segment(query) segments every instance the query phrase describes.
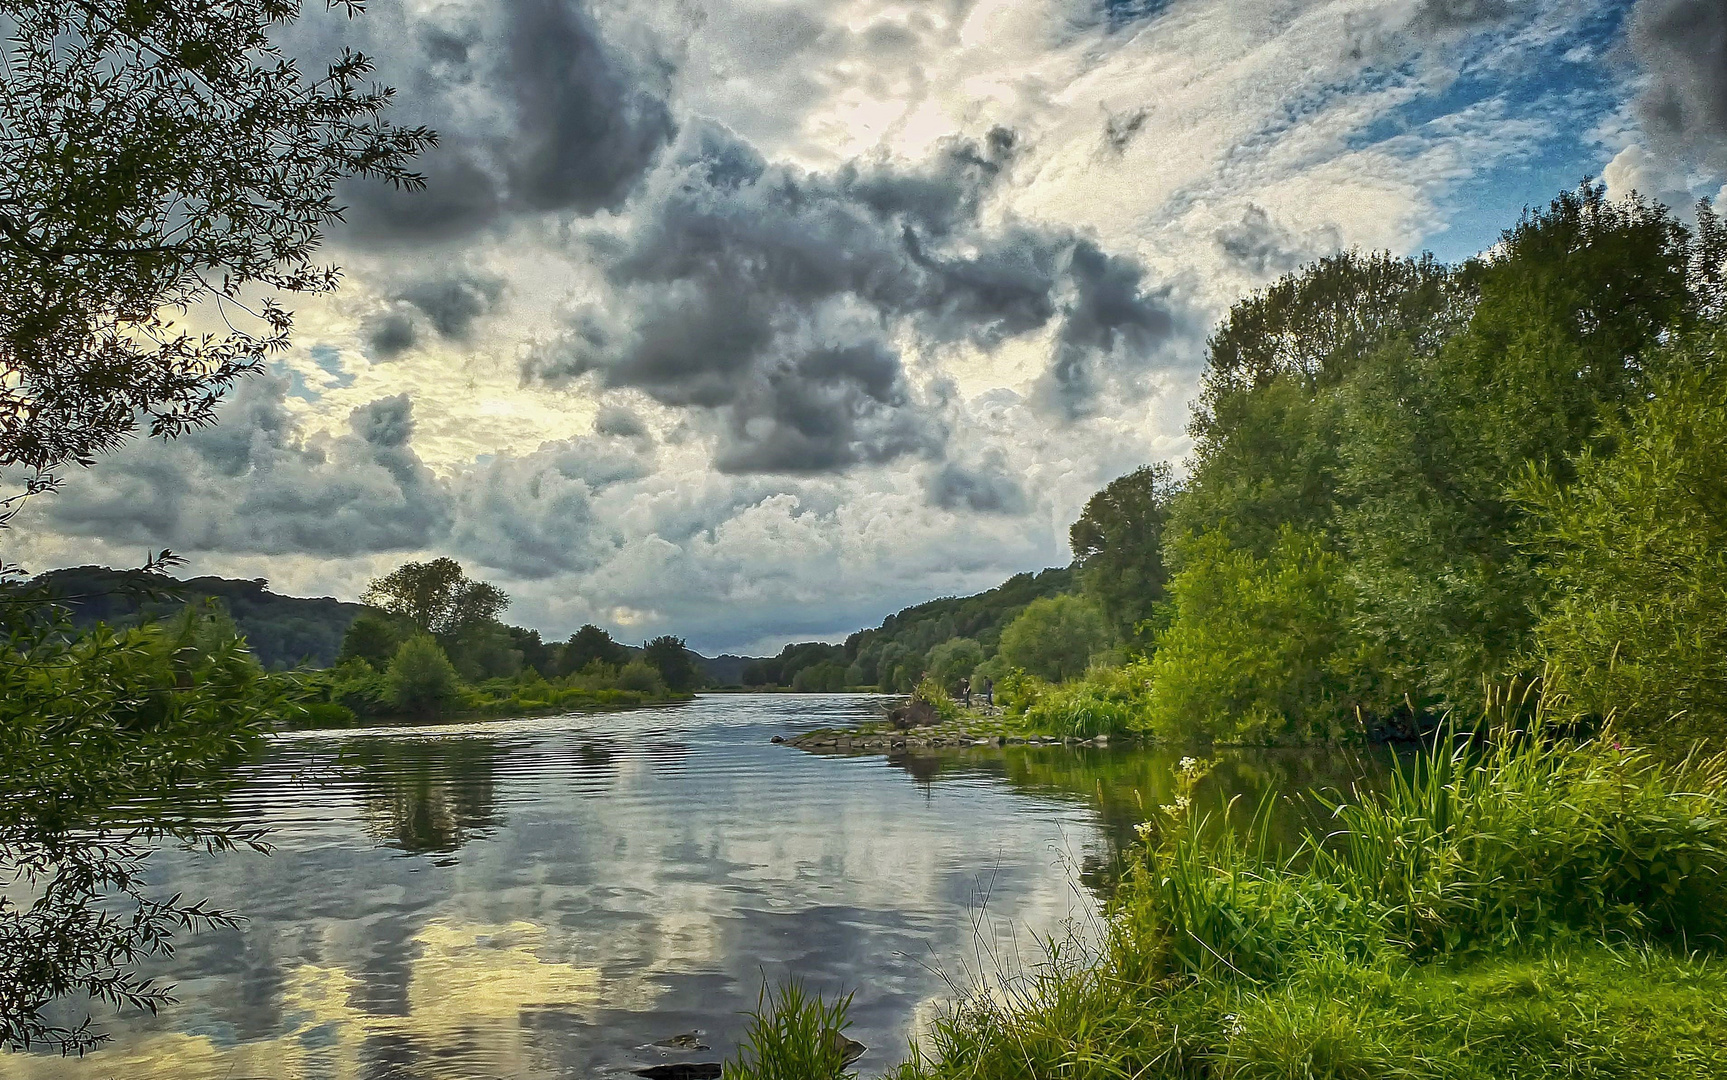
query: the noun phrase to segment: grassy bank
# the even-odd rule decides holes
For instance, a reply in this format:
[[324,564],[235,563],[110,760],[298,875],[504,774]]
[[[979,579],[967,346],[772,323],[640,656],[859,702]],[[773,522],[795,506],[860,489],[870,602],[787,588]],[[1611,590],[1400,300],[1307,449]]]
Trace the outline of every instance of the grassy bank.
[[[1100,945],[1058,947],[1047,964],[953,1005],[893,1077],[897,1080],[1004,1078],[1314,1078],[1727,1077],[1727,965],[1720,957],[1727,926],[1727,760],[1691,758],[1673,765],[1603,740],[1557,746],[1512,736],[1484,749],[1427,754],[1409,775],[1379,793],[1359,794],[1329,807],[1328,827],[1311,832],[1293,855],[1274,855],[1263,827],[1241,833],[1212,828],[1217,813],[1191,804],[1204,764],[1187,762],[1173,802],[1145,830],[1134,866],[1106,911]],[[728,1077],[777,1077],[771,1060],[735,1063]]]

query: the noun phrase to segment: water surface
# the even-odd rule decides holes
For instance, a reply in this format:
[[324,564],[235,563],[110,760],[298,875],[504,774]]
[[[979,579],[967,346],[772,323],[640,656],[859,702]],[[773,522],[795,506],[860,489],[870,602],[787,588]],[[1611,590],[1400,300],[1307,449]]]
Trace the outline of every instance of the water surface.
[[[277,738],[221,812],[270,827],[274,855],[155,853],[152,877],[163,888],[246,914],[240,930],[198,934],[156,968],[182,999],[157,1017],[103,1018],[115,1041],[81,1061],[18,1054],[0,1059],[0,1075],[22,1077],[436,1079],[624,1076],[641,1065],[729,1057],[763,982],[798,976],[814,989],[855,991],[853,1036],[872,1048],[859,1067],[868,1075],[887,1069],[958,982],[1036,959],[1034,936],[1087,933],[1132,825],[1169,796],[1176,755],[1151,751],[1014,747],[891,755],[815,755],[769,743],[770,736],[857,722],[880,708],[865,696],[718,695],[664,709],[415,729],[299,734]],[[1225,754],[1208,783],[1213,798],[1339,784],[1376,768],[1349,755]],[[710,1050],[683,1055],[648,1044],[697,1029]]]

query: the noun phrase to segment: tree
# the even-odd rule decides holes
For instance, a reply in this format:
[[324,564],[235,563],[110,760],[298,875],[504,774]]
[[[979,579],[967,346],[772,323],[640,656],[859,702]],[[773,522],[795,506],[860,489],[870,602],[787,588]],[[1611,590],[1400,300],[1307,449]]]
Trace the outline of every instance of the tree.
[[[271,30],[298,17],[300,0],[17,0],[6,5],[5,78],[0,81],[0,467],[20,466],[33,472],[32,491],[53,486],[56,467],[114,450],[147,418],[150,436],[168,437],[213,422],[215,403],[230,385],[287,343],[292,318],[271,294],[317,294],[336,288],[337,270],[313,262],[323,228],[343,213],[332,194],[344,176],[371,176],[405,188],[422,185],[406,162],[435,139],[429,129],[395,127],[381,118],[392,91],[367,85],[371,61],[346,50],[318,79],[306,78],[271,39]],[[175,322],[175,314],[197,308],[227,331],[197,335]],[[351,16],[362,9],[360,0],[326,0]]]
[[1565,487],[1549,472],[1530,476],[1518,493],[1535,514],[1528,545],[1543,558],[1540,572],[1552,593],[1534,630],[1535,658],[1542,664],[1546,705],[1554,716],[1598,721],[1611,716],[1630,735],[1663,739],[1682,750],[1694,738],[1720,740],[1727,729],[1727,469],[1727,389],[1718,341],[1703,341],[1678,350],[1679,371],[1658,380],[1651,399],[1637,406],[1627,421],[1611,424],[1604,447],[1618,446],[1614,453],[1586,450],[1569,463],[1577,481]]
[[682,639],[669,635],[664,635],[644,644],[643,660],[659,672],[667,688],[674,692],[683,693],[693,690],[701,683],[701,672]]
[[1101,612],[1091,603],[1077,596],[1065,595],[1034,600],[1003,632],[999,651],[1006,663],[1054,683],[1082,676],[1095,654],[1108,646],[1109,631]]
[[472,683],[495,678],[513,678],[521,672],[524,662],[523,652],[516,647],[517,637],[511,628],[492,620],[483,622],[473,622],[463,626],[448,637],[446,653],[462,678]]
[[[56,999],[105,1002],[119,1009],[154,1011],[169,1000],[168,988],[135,972],[137,961],[172,954],[175,931],[237,924],[233,916],[187,898],[161,896],[142,876],[151,845],[176,842],[215,851],[247,846],[263,851],[262,832],[216,811],[236,765],[254,750],[274,720],[293,713],[286,682],[263,671],[220,617],[190,608],[170,622],[118,632],[103,626],[75,635],[62,610],[10,586],[0,607],[0,882],[30,886],[0,892],[0,1055],[43,1045],[79,1055],[104,1040],[88,1019],[65,1027],[48,1008]],[[199,792],[201,812],[192,817],[174,810],[188,789]]]
[[510,603],[508,595],[494,585],[469,579],[457,560],[441,557],[427,563],[409,562],[387,575],[372,581],[363,598],[365,602],[388,612],[408,618],[423,631],[439,637],[451,637],[465,628],[495,620]]
[[1160,635],[1150,663],[1149,722],[1158,737],[1174,741],[1259,741],[1292,735],[1299,738],[1331,737],[1348,716],[1346,596],[1339,559],[1313,538],[1286,526],[1277,545],[1266,559],[1232,546],[1222,532],[1182,538],[1184,568],[1170,584],[1177,610],[1174,624]]
[[985,660],[982,645],[973,639],[956,637],[934,647],[929,653],[929,676],[945,688],[953,686],[958,680],[971,677],[974,671]]
[[410,638],[402,644],[391,661],[386,676],[389,699],[392,705],[403,712],[423,717],[436,716],[448,704],[456,699],[460,688],[460,677],[435,638],[424,633]]
[[385,668],[402,642],[403,635],[397,621],[381,614],[366,614],[357,617],[349,627],[342,640],[338,661],[363,660],[380,670]]
[[1151,617],[1153,605],[1162,600],[1167,577],[1162,552],[1163,527],[1173,482],[1169,465],[1161,463],[1142,467],[1112,482],[1092,497],[1070,531],[1070,545],[1078,563],[1083,591],[1095,601],[1122,640],[1133,641],[1138,626]]
[[582,671],[592,663],[598,661],[612,667],[622,667],[629,661],[628,652],[623,646],[612,639],[608,632],[592,624],[586,624],[570,637],[563,647],[558,666],[560,673],[567,674]]

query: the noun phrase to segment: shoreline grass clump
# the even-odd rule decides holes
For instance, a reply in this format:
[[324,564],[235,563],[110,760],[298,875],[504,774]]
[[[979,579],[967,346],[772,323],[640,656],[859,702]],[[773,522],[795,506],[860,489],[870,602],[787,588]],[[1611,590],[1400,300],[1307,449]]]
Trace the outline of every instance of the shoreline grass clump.
[[849,1080],[856,1075],[846,1068],[862,1048],[845,1037],[852,997],[849,993],[827,1002],[820,994],[811,994],[795,978],[776,990],[764,985],[755,1010],[746,1014],[750,1020],[736,1058],[724,1063],[723,1080]]
[[894,1080],[1156,1078],[1302,1078],[1727,1077],[1727,812],[1727,759],[1692,757],[1673,764],[1602,740],[1558,743],[1510,733],[1487,746],[1428,750],[1408,775],[1380,792],[1356,792],[1331,804],[1330,821],[1289,854],[1264,842],[1273,803],[1246,834],[1215,827],[1216,818],[1190,804],[1203,765],[1186,762],[1173,805],[1144,829],[1145,842],[1105,916],[1101,943],[1090,951],[1052,949],[1050,960],[1002,988],[964,998],[941,1016]]

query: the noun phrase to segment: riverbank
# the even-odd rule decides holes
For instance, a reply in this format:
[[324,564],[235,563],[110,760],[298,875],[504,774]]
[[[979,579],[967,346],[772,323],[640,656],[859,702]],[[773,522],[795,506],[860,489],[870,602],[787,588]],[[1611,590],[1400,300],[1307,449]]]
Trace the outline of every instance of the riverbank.
[[302,708],[303,716],[285,725],[284,730],[336,730],[421,724],[445,724],[471,720],[522,719],[574,712],[613,712],[691,702],[697,696],[692,693],[648,693],[639,691],[602,689],[598,690],[565,690],[557,692],[551,700],[536,698],[512,698],[491,700],[431,715],[408,713],[369,713],[362,717],[344,706],[330,703],[313,703]]
[[[1337,803],[1292,856],[1261,843],[1279,807],[1266,802],[1255,825],[1240,833],[1215,828],[1220,811],[1194,799],[1207,764],[1184,761],[1173,798],[1143,827],[1131,869],[1107,908],[1094,944],[1060,943],[1048,961],[957,1001],[938,1017],[895,1080],[1331,1077],[1344,1078],[1725,1077],[1727,1067],[1727,758],[1667,763],[1607,742],[1549,745],[1513,738],[1468,754],[1430,753],[1380,793],[1354,793]],[[740,1080],[774,1075],[751,1062],[727,1074]]]

